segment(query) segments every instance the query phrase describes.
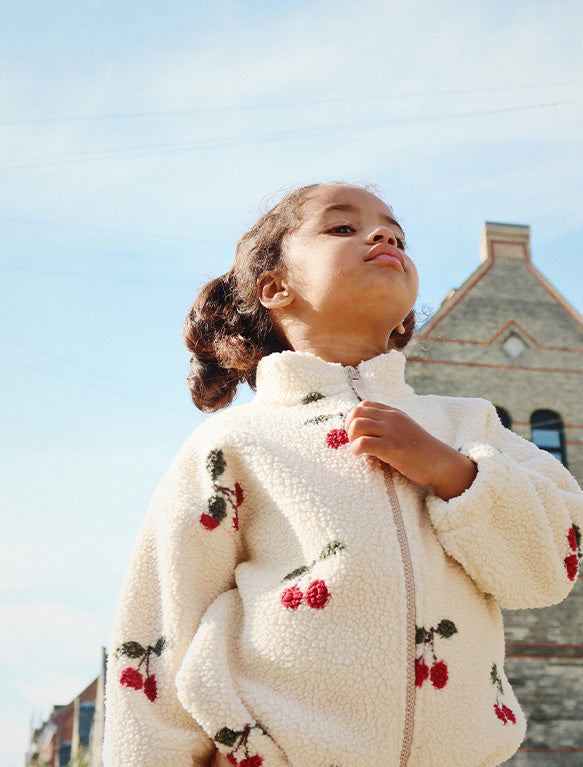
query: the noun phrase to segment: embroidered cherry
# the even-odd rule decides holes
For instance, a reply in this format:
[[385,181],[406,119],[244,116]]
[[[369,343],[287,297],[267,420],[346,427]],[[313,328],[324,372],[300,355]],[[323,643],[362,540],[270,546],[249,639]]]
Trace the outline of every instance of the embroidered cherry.
[[124,686],[139,690],[144,686],[144,680],[142,674],[136,669],[129,667],[122,671],[120,678],[120,683]]
[[200,523],[208,530],[212,530],[219,526],[219,522],[209,515],[205,513],[203,513],[200,518]]
[[340,429],[336,428],[329,431],[326,436],[326,442],[327,446],[333,449],[338,449],[349,442],[348,434],[345,429]]
[[442,660],[434,664],[431,668],[429,674],[433,686],[437,689],[442,689],[447,684],[448,678],[448,669],[446,663]]
[[423,659],[419,658],[415,660],[415,681],[417,687],[422,687],[424,681],[429,678],[429,668]]
[[516,718],[513,711],[507,706],[503,704],[502,709],[502,710],[506,717],[507,721],[509,721],[514,724],[516,724]]
[[[416,686],[421,687],[428,678],[435,689],[441,689],[445,687],[449,678],[448,666],[444,660],[438,659],[435,648],[436,638],[443,639],[449,639],[457,632],[457,628],[453,621],[443,618],[435,627],[426,628],[422,626],[416,628],[416,645],[421,645],[421,651],[415,662],[415,674]],[[428,656],[430,665],[424,660]]]
[[581,533],[579,527],[576,525],[572,525],[568,532],[567,537],[569,547],[573,554],[567,556],[564,560],[564,564],[567,571],[568,578],[572,581],[576,579],[579,566],[579,562],[581,555]]
[[506,725],[507,719],[502,707],[497,704],[494,704],[494,709],[497,717]]
[[323,609],[326,605],[330,597],[330,593],[324,581],[322,580],[316,580],[311,583],[306,592],[305,598],[307,603],[311,608],[318,609]]
[[516,717],[514,713],[509,707],[502,703],[502,697],[504,694],[504,690],[502,680],[497,668],[497,666],[494,662],[490,674],[491,680],[496,689],[496,702],[493,707],[497,718],[505,725],[509,722],[516,725]]
[[569,580],[574,581],[577,575],[579,563],[578,557],[575,553],[565,558],[564,562]]
[[[236,767],[260,767],[263,763],[263,759],[260,755],[256,754],[249,756],[248,741],[250,734],[253,729],[258,729],[264,733],[261,727],[257,724],[252,725],[248,724],[241,730],[233,730],[227,727],[224,727],[216,733],[213,739],[217,743],[226,746],[232,750],[226,755],[227,761]],[[243,752],[244,758],[239,761],[234,754]]]
[[246,758],[239,762],[239,767],[260,767],[263,763],[263,758],[257,754]]
[[295,585],[284,590],[281,595],[281,603],[289,609],[298,609],[303,599],[303,594],[300,588]]
[[[157,686],[155,674],[150,674],[150,664],[152,655],[159,657],[166,648],[167,644],[165,637],[160,637],[154,645],[149,645],[146,647],[135,641],[126,641],[116,649],[116,657],[125,656],[134,659],[141,659],[137,668],[129,667],[125,668],[122,672],[119,680],[122,685],[138,690],[143,689],[145,695],[153,703],[157,697]],[[145,681],[143,675],[139,669],[145,664]]]
[[147,698],[152,702],[156,701],[157,693],[157,685],[155,675],[152,675],[147,677],[144,683],[144,692]]

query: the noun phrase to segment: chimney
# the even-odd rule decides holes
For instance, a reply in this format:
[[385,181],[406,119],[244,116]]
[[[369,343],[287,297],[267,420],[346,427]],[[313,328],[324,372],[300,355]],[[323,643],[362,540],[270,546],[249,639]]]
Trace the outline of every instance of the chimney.
[[499,258],[508,258],[519,259],[526,262],[531,262],[530,233],[530,227],[526,225],[512,224],[486,221],[483,228],[480,244],[481,261],[495,260]]

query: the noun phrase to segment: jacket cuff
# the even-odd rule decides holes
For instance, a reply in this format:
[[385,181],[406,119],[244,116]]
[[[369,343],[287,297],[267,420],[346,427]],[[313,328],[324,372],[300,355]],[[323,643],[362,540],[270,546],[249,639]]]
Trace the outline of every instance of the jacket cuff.
[[458,496],[446,501],[440,498],[434,490],[430,490],[427,499],[427,506],[431,519],[437,530],[444,532],[479,523],[481,510],[490,507],[494,499],[503,494],[512,462],[497,448],[489,444],[476,442],[464,445],[457,450],[476,464],[479,469],[471,486]]

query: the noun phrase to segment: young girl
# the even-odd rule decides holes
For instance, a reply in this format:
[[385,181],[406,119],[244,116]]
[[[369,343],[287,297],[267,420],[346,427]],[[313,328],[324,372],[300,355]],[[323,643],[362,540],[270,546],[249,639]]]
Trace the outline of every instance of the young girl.
[[189,383],[196,406],[207,412],[228,406],[243,379],[257,389],[253,401],[209,418],[187,441],[157,489],[137,542],[119,604],[108,670],[105,767],[202,767],[208,763],[258,767],[493,767],[514,754],[525,733],[525,720],[504,673],[504,640],[500,608],[540,607],[561,601],[572,587],[578,563],[583,495],[574,480],[555,458],[502,427],[492,405],[483,400],[416,395],[404,381],[404,347],[412,335],[418,279],[393,210],[367,189],[343,183],[303,187],[286,196],[241,238],[232,270],[203,288],[185,321],[185,340],[193,355]]

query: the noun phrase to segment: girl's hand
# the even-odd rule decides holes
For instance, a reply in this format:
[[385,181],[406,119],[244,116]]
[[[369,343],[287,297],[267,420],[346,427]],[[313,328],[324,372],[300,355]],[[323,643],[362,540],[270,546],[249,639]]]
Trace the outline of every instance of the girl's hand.
[[459,495],[471,486],[477,472],[477,467],[470,459],[430,434],[405,413],[395,408],[375,402],[363,401],[357,405],[347,418],[346,428],[352,452],[356,455],[369,454],[390,465],[410,480],[419,484],[432,486],[443,500],[448,500]]

